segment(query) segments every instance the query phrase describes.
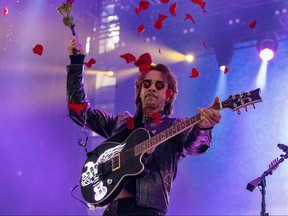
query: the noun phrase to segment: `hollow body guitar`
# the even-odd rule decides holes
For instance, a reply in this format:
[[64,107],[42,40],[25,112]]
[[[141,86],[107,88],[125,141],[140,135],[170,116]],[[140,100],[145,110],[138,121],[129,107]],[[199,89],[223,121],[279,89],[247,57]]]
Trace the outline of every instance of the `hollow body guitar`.
[[[152,137],[150,137],[150,133],[144,128],[139,128],[133,131],[124,142],[120,143],[107,141],[98,146],[90,153],[85,162],[82,171],[80,182],[82,196],[87,202],[99,206],[104,206],[114,200],[129,180],[130,179],[142,177],[148,173],[148,171],[145,167],[145,163],[149,152],[162,143],[180,133],[190,128],[201,120],[200,114],[196,115],[179,122],[173,125],[167,129]],[[228,99],[217,104],[213,108],[218,110],[227,109],[234,111],[238,110],[243,107],[247,108],[248,105],[254,105],[254,104],[262,101],[260,94],[260,89],[256,89],[246,93],[231,95]]]

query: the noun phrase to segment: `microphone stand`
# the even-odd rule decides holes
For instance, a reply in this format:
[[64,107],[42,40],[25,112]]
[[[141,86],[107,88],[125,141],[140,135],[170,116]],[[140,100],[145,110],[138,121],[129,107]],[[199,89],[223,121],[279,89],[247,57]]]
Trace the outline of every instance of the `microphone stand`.
[[269,214],[270,213],[266,213],[266,204],[265,200],[266,190],[266,181],[265,177],[269,175],[269,174],[272,175],[272,172],[278,168],[279,164],[283,162],[284,160],[288,158],[288,151],[285,151],[286,154],[282,154],[281,153],[280,158],[281,159],[277,158],[270,163],[268,170],[267,170],[259,177],[248,183],[246,189],[252,192],[255,188],[255,187],[260,186],[261,196],[262,194],[261,210],[260,215],[263,216],[268,216]]

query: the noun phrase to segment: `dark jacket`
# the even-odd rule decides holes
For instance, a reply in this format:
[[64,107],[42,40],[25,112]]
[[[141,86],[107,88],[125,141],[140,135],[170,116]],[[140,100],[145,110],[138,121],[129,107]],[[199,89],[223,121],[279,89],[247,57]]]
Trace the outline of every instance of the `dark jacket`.
[[[202,130],[195,126],[177,135],[157,146],[152,154],[148,158],[147,162],[150,172],[145,176],[136,180],[136,201],[139,206],[154,208],[158,209],[166,213],[168,207],[170,194],[172,187],[172,183],[176,176],[178,163],[180,160],[188,155],[197,155],[205,152],[210,147],[211,141],[211,129],[207,130]],[[126,119],[129,117],[134,117],[134,121],[139,115],[140,110],[133,116],[126,111],[117,115],[109,114],[101,110],[93,108],[88,104],[87,108],[78,113],[71,109],[69,111],[69,116],[78,124],[88,128],[105,138],[111,140],[127,127],[127,123]],[[83,104],[88,102],[85,94],[83,78],[83,64],[79,61],[74,64],[72,58],[72,64],[67,67],[67,97],[68,103]],[[172,119],[161,112],[162,118],[159,124],[154,124],[152,119],[146,121],[144,128],[148,130],[152,136],[184,119]]]

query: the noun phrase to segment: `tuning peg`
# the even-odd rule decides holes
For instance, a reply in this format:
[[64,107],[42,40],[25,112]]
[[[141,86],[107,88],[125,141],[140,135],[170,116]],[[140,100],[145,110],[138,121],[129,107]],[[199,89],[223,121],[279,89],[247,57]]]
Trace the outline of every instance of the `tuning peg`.
[[238,109],[237,114],[240,115],[241,115],[240,109]]

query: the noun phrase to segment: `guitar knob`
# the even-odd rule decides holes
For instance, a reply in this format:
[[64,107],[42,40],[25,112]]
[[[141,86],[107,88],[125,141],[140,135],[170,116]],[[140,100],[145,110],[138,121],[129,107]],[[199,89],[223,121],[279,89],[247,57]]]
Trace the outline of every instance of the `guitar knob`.
[[110,185],[114,182],[113,181],[112,179],[107,179],[107,184]]
[[241,113],[239,109],[237,112],[238,115],[241,115]]
[[255,104],[252,104],[254,109],[255,109]]
[[246,105],[245,109],[247,113],[248,111],[248,107]]

